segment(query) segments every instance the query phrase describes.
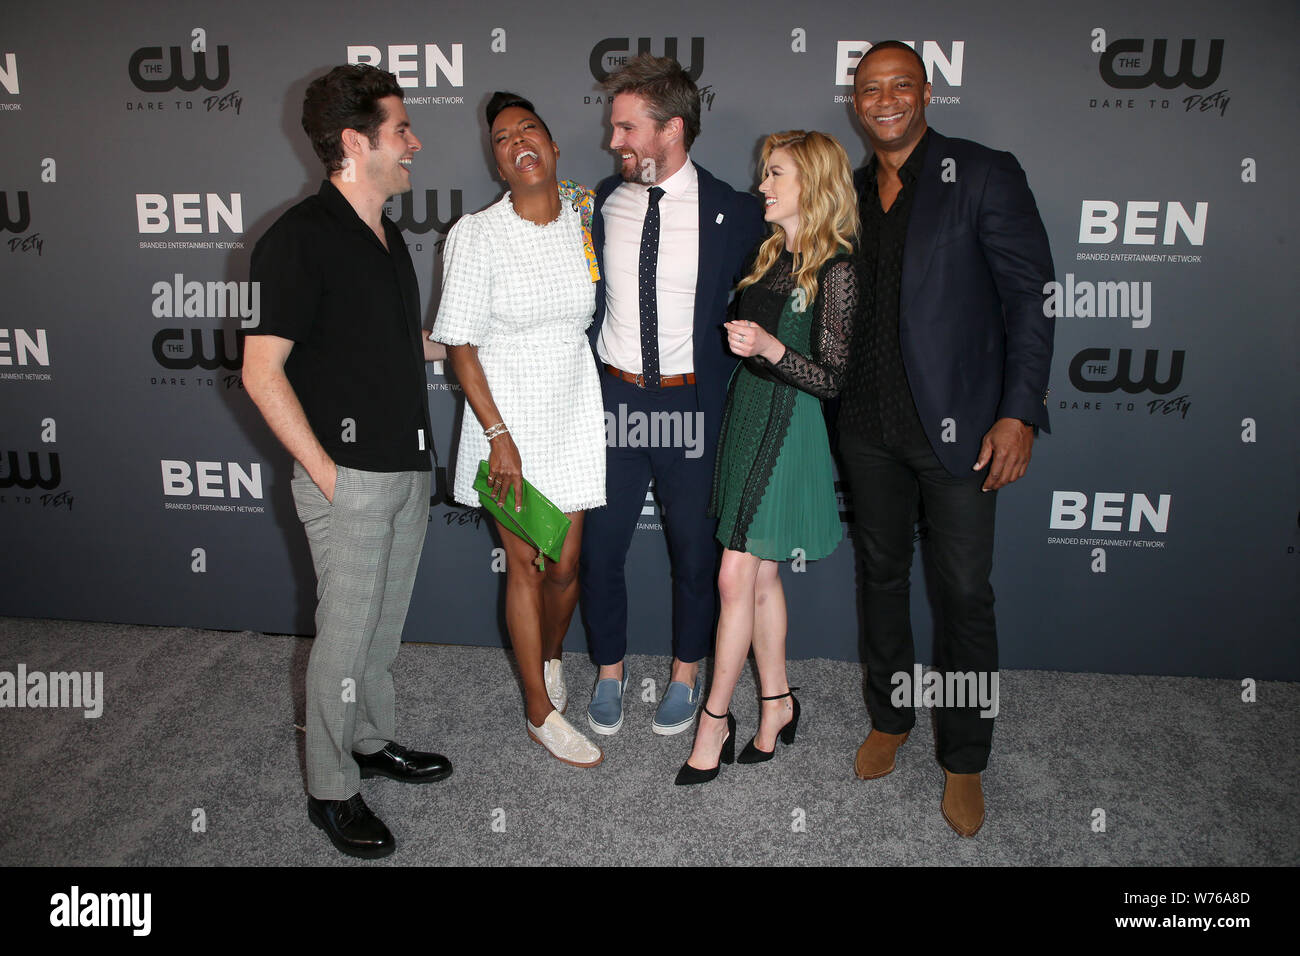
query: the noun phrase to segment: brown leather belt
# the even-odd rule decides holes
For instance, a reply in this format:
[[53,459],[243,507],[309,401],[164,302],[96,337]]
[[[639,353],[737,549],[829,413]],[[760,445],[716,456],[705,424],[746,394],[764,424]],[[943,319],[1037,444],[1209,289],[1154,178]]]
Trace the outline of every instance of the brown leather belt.
[[[646,387],[643,375],[631,373],[617,368],[605,362],[604,367],[611,375],[642,388]],[[696,379],[694,373],[688,373],[664,376],[660,376],[660,387],[672,387],[695,384]]]

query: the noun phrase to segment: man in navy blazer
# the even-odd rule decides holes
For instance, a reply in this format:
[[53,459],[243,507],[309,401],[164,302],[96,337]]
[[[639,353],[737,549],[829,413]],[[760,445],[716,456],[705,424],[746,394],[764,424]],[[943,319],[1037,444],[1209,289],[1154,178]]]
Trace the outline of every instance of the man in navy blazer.
[[931,91],[920,55],[903,43],[888,41],[874,45],[858,63],[853,105],[874,150],[869,164],[857,172],[865,272],[873,287],[873,303],[856,332],[837,422],[841,455],[849,480],[863,570],[863,645],[872,728],[854,763],[858,777],[871,780],[893,771],[896,753],[914,724],[912,684],[915,659],[909,613],[909,579],[918,506],[924,516],[935,574],[937,637],[935,666],[944,676],[945,694],[936,707],[937,754],[945,772],[943,817],[962,836],[974,836],[985,817],[981,776],[990,754],[996,691],[997,647],[991,575],[996,491],[1024,475],[1037,430],[1048,430],[1047,396],[1054,321],[1043,312],[1043,288],[1054,276],[1048,239],[1024,174],[1013,155],[940,134],[927,126],[924,113]]
[[670,681],[651,726],[657,734],[674,735],[690,727],[703,690],[700,662],[710,649],[716,607],[714,521],[707,517],[716,449],[727,385],[737,359],[726,349],[722,328],[730,294],[751,249],[766,232],[757,198],[736,191],[692,162],[687,152],[699,130],[699,93],[693,81],[675,60],[642,54],[603,82],[612,103],[610,148],[621,157],[621,173],[604,180],[597,189],[592,234],[601,274],[591,335],[600,371],[607,426],[607,506],[587,512],[583,532],[581,589],[592,654],[600,670],[587,718],[596,733],[613,734],[622,726],[627,626],[626,556],[653,476],[672,563],[674,656]]

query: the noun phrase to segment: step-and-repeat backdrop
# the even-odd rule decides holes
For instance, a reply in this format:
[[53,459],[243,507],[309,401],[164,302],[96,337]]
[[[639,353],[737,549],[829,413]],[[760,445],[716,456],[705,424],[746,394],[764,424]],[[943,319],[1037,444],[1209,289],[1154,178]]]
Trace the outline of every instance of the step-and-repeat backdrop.
[[[561,146],[561,174],[591,184],[615,170],[600,77],[640,50],[676,55],[701,86],[703,129],[693,159],[741,189],[755,187],[757,149],[769,131],[814,127],[839,137],[857,164],[868,154],[848,103],[855,63],[870,43],[893,37],[913,43],[933,74],[932,127],[1014,152],[1026,170],[1050,235],[1057,274],[1046,303],[1058,319],[1049,404],[1054,432],[1037,442],[1028,476],[1000,495],[995,582],[1003,667],[1297,679],[1297,268],[1295,263],[1298,17],[1292,0],[1234,5],[1102,0],[1064,7],[1012,0],[913,3],[907,10],[849,2],[466,3],[388,2],[182,3],[122,6],[79,0],[52,8],[10,5],[0,18],[0,614],[310,634],[315,591],[308,551],[289,496],[291,465],[241,387],[242,331],[258,321],[259,296],[247,283],[251,246],[281,212],[317,188],[321,171],[299,124],[305,85],[338,62],[371,62],[397,74],[423,148],[415,160],[415,192],[391,202],[418,269],[428,328],[438,309],[441,245],[451,222],[500,196],[481,111],[493,89],[532,97]],[[447,369],[437,364],[426,375],[440,468],[406,639],[471,644],[503,642],[503,557],[481,512],[448,501],[446,475],[464,399]],[[857,657],[854,554],[847,539],[830,559],[785,568],[792,656]],[[670,568],[653,492],[648,494],[630,557],[632,651],[668,653]],[[921,528],[913,600],[920,646],[932,628],[922,573],[925,535]],[[585,646],[577,619],[566,646]]]

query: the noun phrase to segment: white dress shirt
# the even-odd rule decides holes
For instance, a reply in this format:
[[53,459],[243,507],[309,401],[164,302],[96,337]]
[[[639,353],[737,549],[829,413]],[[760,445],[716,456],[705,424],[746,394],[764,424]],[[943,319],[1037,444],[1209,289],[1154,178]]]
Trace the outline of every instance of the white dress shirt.
[[[689,158],[683,167],[658,186],[665,191],[659,202],[660,230],[656,279],[660,376],[693,373],[693,324],[699,249],[699,192],[697,171]],[[601,361],[633,374],[642,373],[638,271],[642,229],[649,204],[648,185],[624,181],[608,196],[601,209],[605,233],[603,257],[606,312],[596,346]]]

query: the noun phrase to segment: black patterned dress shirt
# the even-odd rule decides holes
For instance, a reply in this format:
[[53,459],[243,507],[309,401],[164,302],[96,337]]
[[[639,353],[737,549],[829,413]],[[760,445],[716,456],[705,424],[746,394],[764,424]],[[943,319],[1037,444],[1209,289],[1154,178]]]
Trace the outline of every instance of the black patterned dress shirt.
[[898,448],[929,444],[915,407],[902,356],[899,332],[901,282],[904,246],[918,178],[930,137],[928,129],[898,172],[903,186],[888,211],[883,210],[876,185],[877,158],[873,155],[867,167],[866,185],[859,198],[863,274],[874,287],[873,307],[857,325],[839,415],[839,428],[854,432],[869,443],[884,447]]

